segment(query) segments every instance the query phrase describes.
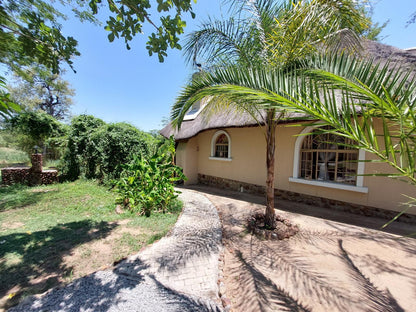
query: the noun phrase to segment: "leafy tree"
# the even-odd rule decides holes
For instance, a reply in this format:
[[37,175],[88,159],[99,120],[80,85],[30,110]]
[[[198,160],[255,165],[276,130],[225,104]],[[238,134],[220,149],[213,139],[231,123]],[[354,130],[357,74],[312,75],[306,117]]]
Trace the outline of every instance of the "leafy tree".
[[50,71],[43,67],[36,67],[32,66],[19,71],[20,75],[16,75],[17,84],[8,87],[12,100],[27,111],[40,109],[50,115],[57,119],[63,119],[69,115],[69,110],[72,103],[71,97],[75,94],[75,90],[71,89],[69,83],[61,78],[60,74],[52,74]]
[[[108,7],[111,13],[107,21],[106,30],[110,32],[108,36],[110,43],[116,38],[123,37],[126,44],[127,49],[130,49],[129,43],[135,35],[142,32],[143,25],[147,23],[154,28],[154,32],[149,35],[146,47],[150,55],[157,54],[161,63],[167,55],[167,48],[177,49],[181,49],[179,42],[179,36],[183,33],[186,23],[183,19],[184,14],[189,13],[193,19],[195,15],[192,10],[192,2],[196,3],[196,0],[157,0],[157,4],[149,0],[133,0],[131,1],[123,0],[116,2],[108,0]],[[97,14],[99,10],[99,4],[102,0],[89,0],[89,6],[91,7],[93,14]],[[150,14],[152,5],[156,6],[156,13],[153,6],[153,12]],[[157,20],[153,19],[152,15],[157,16]]]
[[[66,16],[57,9],[54,1],[32,0],[8,0],[0,3],[0,62],[14,68],[35,63],[44,65],[51,69],[53,73],[58,73],[61,61],[72,66],[72,57],[80,54],[76,49],[77,41],[72,37],[66,37],[62,34],[60,20]],[[191,5],[191,0],[181,0],[177,1],[165,0],[159,0],[155,3],[148,0],[144,1],[137,0],[116,2],[108,0],[107,4],[110,14],[105,29],[110,32],[108,37],[110,41],[120,37],[124,38],[128,49],[128,44],[137,33],[142,33],[142,27],[144,23],[148,23],[156,29],[149,37],[147,45],[150,56],[154,53],[158,54],[159,60],[163,61],[168,47],[181,49],[178,36],[182,33],[186,24],[182,17],[184,13],[189,13],[194,17]],[[62,4],[71,7],[76,16],[82,20],[97,21],[93,15],[97,14],[101,6],[101,0],[76,1],[64,0]],[[157,15],[160,25],[151,17],[150,10],[152,6],[156,6]]]
[[18,135],[18,146],[30,156],[33,152],[36,145],[49,158],[55,159],[60,156],[60,149],[62,149],[62,137],[66,136],[67,127],[51,116],[43,112],[25,112],[15,116],[8,121],[8,126],[14,133]]
[[293,86],[284,84],[285,80],[280,77],[273,78],[268,75],[269,68],[277,68],[287,75],[302,66],[302,61],[322,48],[337,50],[347,47],[354,47],[358,40],[357,34],[368,28],[368,21],[357,8],[354,1],[344,0],[333,1],[317,0],[306,2],[284,2],[279,5],[270,0],[258,1],[244,1],[244,5],[239,7],[236,16],[243,16],[249,12],[248,16],[239,21],[233,18],[227,21],[211,21],[190,36],[185,47],[188,60],[196,61],[196,57],[205,57],[207,63],[213,65],[214,69],[209,72],[194,76],[191,82],[184,89],[178,98],[172,110],[173,123],[179,127],[186,113],[194,102],[205,97],[210,99],[206,108],[217,109],[230,106],[237,112],[243,111],[249,114],[262,125],[267,148],[266,153],[267,178],[266,183],[266,203],[265,222],[268,227],[275,228],[274,195],[274,172],[276,127],[279,121],[287,116],[284,112],[272,106],[266,107],[262,104],[267,103],[267,97],[260,100],[254,95],[260,93],[279,92]]
[[0,5],[0,40],[1,44],[0,55],[0,62],[13,68],[17,68],[23,65],[30,65],[33,63],[42,64],[51,69],[56,74],[59,70],[59,64],[63,61],[71,65],[72,63],[71,57],[80,53],[76,50],[77,41],[72,37],[66,37],[62,35],[59,20],[65,16],[54,7],[53,4],[40,0],[29,1],[23,0],[13,0],[9,1],[3,1]]
[[92,133],[89,139],[86,149],[86,163],[87,168],[86,175],[87,178],[97,178],[108,181],[119,178],[122,169],[120,165],[127,163],[132,159],[134,155],[138,155],[149,156],[155,140],[151,135],[141,131],[129,124],[125,123],[115,123],[113,124],[107,124],[102,126]]

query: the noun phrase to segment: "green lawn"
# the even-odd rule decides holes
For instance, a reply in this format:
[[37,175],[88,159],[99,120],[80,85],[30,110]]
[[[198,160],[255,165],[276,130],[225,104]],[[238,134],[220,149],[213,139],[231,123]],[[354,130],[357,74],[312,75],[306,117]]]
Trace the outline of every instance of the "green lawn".
[[4,147],[0,147],[0,168],[1,168],[18,163],[19,164],[25,163],[23,164],[29,163],[29,159],[26,153],[22,151],[12,148]]
[[112,265],[112,263],[140,250],[145,245],[151,243],[165,235],[175,223],[181,208],[179,203],[174,213],[154,214],[148,218],[127,212],[120,214],[115,213],[114,194],[93,181],[80,181],[36,187],[29,187],[17,185],[9,187],[0,187],[0,309],[15,304],[23,297],[30,294],[43,292],[51,287],[62,284],[78,277]]

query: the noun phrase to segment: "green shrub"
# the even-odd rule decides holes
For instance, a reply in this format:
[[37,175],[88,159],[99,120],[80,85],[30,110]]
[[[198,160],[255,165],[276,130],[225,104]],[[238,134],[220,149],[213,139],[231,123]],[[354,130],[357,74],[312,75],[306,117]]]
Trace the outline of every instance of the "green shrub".
[[149,156],[154,149],[157,140],[148,134],[127,123],[121,123],[107,124],[100,119],[86,115],[81,115],[73,119],[71,124],[67,147],[63,159],[63,178],[69,180],[75,180],[81,176],[84,176],[89,179],[99,179],[104,182],[111,181],[120,177],[122,169],[120,165],[128,163],[133,159],[133,155],[142,155]]
[[140,155],[135,157],[131,163],[123,166],[123,171],[120,178],[116,183],[116,189],[119,195],[116,202],[122,203],[134,211],[138,211],[146,216],[150,216],[152,210],[159,209],[164,212],[167,208],[177,197],[177,192],[174,188],[174,183],[178,181],[186,179],[181,169],[172,163],[172,149],[174,152],[174,143],[172,139],[169,144],[159,149],[167,151],[164,153],[156,152],[153,156],[148,159]]
[[125,164],[131,161],[134,155],[142,155],[147,157],[150,153],[151,145],[154,140],[150,135],[139,130],[135,127],[129,124],[124,123],[106,124],[99,128],[91,135],[86,152],[87,170],[85,175],[89,178],[98,178],[102,180],[108,181],[119,178],[122,170],[120,164]]
[[79,178],[82,169],[86,167],[86,151],[89,140],[90,137],[95,130],[101,126],[105,125],[105,122],[100,119],[90,115],[81,115],[72,119],[66,148],[63,157],[62,166],[61,170],[63,179],[73,181]]

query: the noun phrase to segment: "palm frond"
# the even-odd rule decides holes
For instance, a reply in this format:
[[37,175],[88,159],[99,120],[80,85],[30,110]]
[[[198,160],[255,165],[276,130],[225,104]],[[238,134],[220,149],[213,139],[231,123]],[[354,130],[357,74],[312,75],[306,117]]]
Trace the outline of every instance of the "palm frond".
[[232,18],[226,21],[210,20],[202,25],[200,30],[193,32],[188,36],[185,44],[184,45],[184,53],[187,63],[195,62],[197,57],[203,59],[208,63],[213,63],[218,62],[218,59],[225,63],[234,63],[239,59],[249,60],[249,53],[246,48],[250,46],[245,35],[247,34],[246,26]]

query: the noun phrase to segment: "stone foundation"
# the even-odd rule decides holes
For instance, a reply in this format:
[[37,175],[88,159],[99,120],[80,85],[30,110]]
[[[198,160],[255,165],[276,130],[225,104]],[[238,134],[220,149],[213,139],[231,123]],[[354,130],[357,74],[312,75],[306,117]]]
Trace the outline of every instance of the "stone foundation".
[[[339,210],[361,215],[381,217],[387,219],[392,219],[399,213],[397,212],[363,205],[359,205],[331,199],[303,194],[284,190],[275,189],[275,198],[297,202],[329,209]],[[265,195],[265,186],[256,185],[234,180],[216,177],[202,174],[198,174],[198,183],[225,189],[259,195]],[[403,214],[398,219],[398,221],[412,223],[416,223],[416,215],[408,214]]]
[[58,182],[58,174],[57,170],[42,170],[42,154],[33,154],[31,158],[32,162],[32,167],[10,167],[1,169],[2,179],[2,184],[5,185],[20,184],[35,185],[46,184],[50,184]]
[[25,184],[27,183],[30,171],[30,167],[7,167],[9,168],[5,168],[1,169],[2,180],[2,184],[4,185],[21,184]]
[[50,184],[58,182],[58,174],[57,170],[44,170],[41,172],[33,172],[30,167],[10,167],[1,169],[2,179],[2,185],[22,184],[31,185]]

